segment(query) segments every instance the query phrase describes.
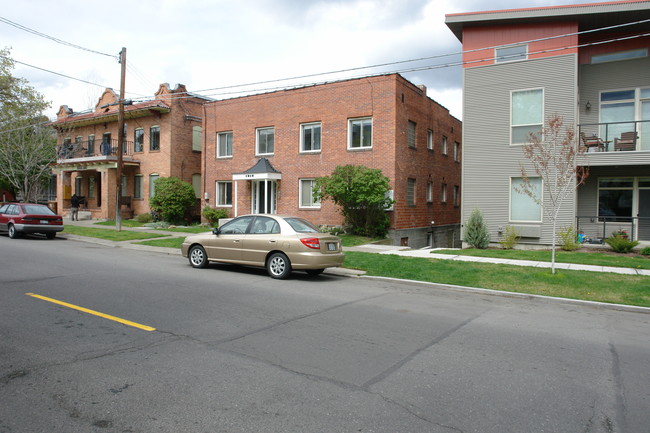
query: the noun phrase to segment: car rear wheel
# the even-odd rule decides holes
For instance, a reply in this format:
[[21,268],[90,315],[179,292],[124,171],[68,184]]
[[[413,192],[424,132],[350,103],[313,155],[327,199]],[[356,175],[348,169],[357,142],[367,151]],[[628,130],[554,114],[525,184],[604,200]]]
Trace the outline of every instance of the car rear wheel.
[[8,227],[8,232],[9,238],[14,239],[18,237],[19,235],[13,224],[10,224]]
[[207,255],[203,247],[199,245],[195,245],[190,248],[188,253],[189,261],[192,267],[197,268],[205,268],[208,263]]
[[325,269],[310,269],[305,272],[310,276],[315,277],[319,275],[324,272]]
[[286,279],[291,273],[292,269],[291,264],[288,258],[284,253],[276,252],[271,255],[267,261],[267,270],[269,274],[272,278],[279,279]]

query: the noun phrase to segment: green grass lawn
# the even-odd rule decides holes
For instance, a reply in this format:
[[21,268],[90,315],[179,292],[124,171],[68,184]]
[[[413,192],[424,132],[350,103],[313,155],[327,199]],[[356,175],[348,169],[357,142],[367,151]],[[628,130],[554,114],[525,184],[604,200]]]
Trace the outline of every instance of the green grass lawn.
[[181,249],[180,248],[185,238],[183,237],[168,237],[168,238],[145,241],[141,242],[137,242],[137,244],[152,246],[161,247]]
[[[151,227],[151,229],[156,230],[162,230],[171,232],[192,233],[200,233],[213,231],[211,227],[201,226],[196,225],[194,226],[181,227],[167,228],[159,228]],[[122,226],[132,228],[145,227],[145,225],[135,220],[122,220]],[[95,223],[96,225],[109,226],[115,226],[115,220],[104,221]]]
[[381,239],[375,239],[361,236],[346,234],[340,234],[336,236],[341,238],[343,247],[348,247],[357,246],[367,244]]
[[[135,220],[126,219],[122,219],[120,224],[124,227],[141,227],[145,224],[139,222]],[[116,224],[114,220],[106,220],[108,221],[103,221],[94,223],[95,225],[110,226],[115,226]]]
[[[562,251],[556,251],[556,262],[602,266],[623,267],[641,269],[650,269],[650,258],[645,256],[620,254],[603,251],[576,251],[572,252]],[[442,250],[432,251],[436,253],[455,255],[463,255],[481,257],[490,257],[507,259],[526,260],[549,262],[551,261],[551,251],[541,250],[516,250],[494,249],[465,249],[461,250]]]
[[558,270],[554,276],[549,269],[442,260],[357,252],[346,252],[345,267],[363,270],[370,275],[465,286],[575,299],[650,307],[650,277],[583,271]]
[[109,229],[97,228],[78,226],[66,225],[63,233],[69,233],[75,235],[91,237],[103,239],[111,241],[123,241],[158,238],[168,236],[168,234],[154,234],[150,233],[124,230],[125,231],[118,231]]

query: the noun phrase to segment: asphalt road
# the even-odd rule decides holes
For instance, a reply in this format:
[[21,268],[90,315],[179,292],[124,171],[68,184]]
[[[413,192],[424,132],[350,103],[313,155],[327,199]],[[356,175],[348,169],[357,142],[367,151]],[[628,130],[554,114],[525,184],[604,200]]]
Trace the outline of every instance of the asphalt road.
[[[202,270],[192,269],[185,259],[175,256],[103,246],[59,238],[49,241],[35,237],[15,240],[0,235],[0,432],[495,432],[650,432],[650,314],[618,311],[532,299],[518,299],[377,280],[324,274],[315,279],[297,273],[287,281],[270,280],[265,271],[218,265]],[[150,331],[54,303],[52,299],[155,328]]]

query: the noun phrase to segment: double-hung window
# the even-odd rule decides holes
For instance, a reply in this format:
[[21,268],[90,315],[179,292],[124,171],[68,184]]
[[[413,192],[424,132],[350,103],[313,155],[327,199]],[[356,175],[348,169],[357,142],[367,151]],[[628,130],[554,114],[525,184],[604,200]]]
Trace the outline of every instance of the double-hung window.
[[232,151],[233,153],[232,145],[233,135],[232,130],[228,132],[223,132],[217,133],[217,158],[228,158],[232,157]]
[[143,152],[144,142],[144,129],[142,128],[136,128],[134,131],[134,152]]
[[358,119],[350,119],[349,122],[348,145],[348,149],[353,149],[372,148],[372,118],[360,118]]
[[301,135],[300,152],[317,152],[321,151],[321,133],[322,127],[321,123],[310,123],[306,124],[301,124]]
[[299,190],[300,199],[299,208],[320,208],[320,201],[314,199],[313,195],[315,183],[315,179],[301,179],[300,182],[300,192]]
[[511,177],[510,182],[510,221],[533,222],[542,222],[542,177],[530,177],[529,179],[531,192],[535,198],[532,197],[524,192],[524,179],[521,177]]
[[257,128],[257,138],[256,155],[272,155],[274,152],[274,130],[273,126],[268,128]]
[[530,141],[529,134],[539,134],[543,126],[543,121],[544,89],[539,89],[532,89],[512,91],[511,94],[511,144],[525,144]]
[[445,136],[443,136],[442,141],[442,153],[443,155],[447,155],[448,149],[448,138]]
[[410,206],[415,206],[416,204],[416,180],[417,179],[409,178],[407,180],[407,195],[406,193],[407,199],[407,205]]
[[427,183],[426,198],[427,202],[429,203],[433,202],[433,183],[432,181],[428,181]]
[[408,147],[413,148],[417,147],[416,146],[416,129],[417,125],[416,123],[412,121],[408,121],[408,125],[407,136]]
[[216,198],[217,196],[216,202],[217,206],[228,207],[232,206],[232,181],[216,181]]
[[156,151],[160,150],[160,126],[152,126],[150,129],[150,151]]

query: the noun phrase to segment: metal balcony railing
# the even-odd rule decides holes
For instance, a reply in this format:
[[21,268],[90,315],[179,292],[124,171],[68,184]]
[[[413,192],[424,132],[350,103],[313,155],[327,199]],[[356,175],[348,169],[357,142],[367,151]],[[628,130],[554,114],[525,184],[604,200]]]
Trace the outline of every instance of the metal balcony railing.
[[582,144],[586,146],[589,152],[608,152],[650,150],[650,120],[644,120],[640,121],[634,121],[580,124],[578,126]]
[[616,234],[627,236],[631,240],[650,240],[650,217],[593,216],[576,216],[576,229],[577,233],[582,233],[588,239],[596,242],[593,243],[602,243],[603,240]]
[[[111,139],[113,140],[97,141],[87,141],[71,143],[65,143],[58,145],[58,159],[62,160],[95,157],[116,157],[117,155],[118,146],[117,139]],[[123,143],[123,155],[127,155],[129,156],[133,154],[133,142],[125,141]]]

